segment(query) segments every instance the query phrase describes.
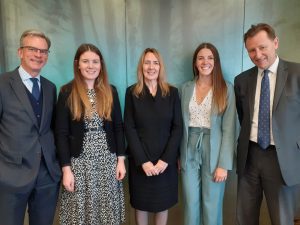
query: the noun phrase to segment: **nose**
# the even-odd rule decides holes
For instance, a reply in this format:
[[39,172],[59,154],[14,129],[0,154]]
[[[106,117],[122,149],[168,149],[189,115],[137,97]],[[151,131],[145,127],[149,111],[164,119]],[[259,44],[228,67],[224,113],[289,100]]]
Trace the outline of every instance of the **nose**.
[[262,55],[260,50],[256,50],[255,53],[255,58],[260,58],[261,56]]

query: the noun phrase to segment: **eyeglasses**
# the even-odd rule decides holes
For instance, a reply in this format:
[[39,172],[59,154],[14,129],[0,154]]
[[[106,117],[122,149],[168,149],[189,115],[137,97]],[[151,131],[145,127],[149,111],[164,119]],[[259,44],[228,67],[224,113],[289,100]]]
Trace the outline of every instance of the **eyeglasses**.
[[24,48],[26,48],[29,52],[34,53],[38,53],[38,52],[42,55],[46,56],[51,52],[47,49],[41,49],[30,46],[21,46],[23,47],[19,47],[23,49]]

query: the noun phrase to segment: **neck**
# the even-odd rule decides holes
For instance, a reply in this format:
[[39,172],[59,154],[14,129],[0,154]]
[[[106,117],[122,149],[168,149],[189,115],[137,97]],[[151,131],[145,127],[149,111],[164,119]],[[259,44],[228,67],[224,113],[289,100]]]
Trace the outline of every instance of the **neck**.
[[152,96],[155,96],[156,95],[157,87],[157,80],[146,81],[145,79],[145,83],[147,87],[148,87],[150,92]]
[[33,78],[37,77],[40,73],[40,70],[36,71],[34,70],[30,70],[25,67],[22,65],[21,66],[23,69],[25,71]]
[[212,86],[212,77],[210,76],[205,76],[199,75],[197,81],[196,80],[197,85],[206,86]]
[[152,89],[157,87],[157,80],[152,80],[148,81],[150,80],[145,80],[145,83],[149,89]]
[[94,87],[94,81],[85,81],[86,84],[88,89],[93,89]]

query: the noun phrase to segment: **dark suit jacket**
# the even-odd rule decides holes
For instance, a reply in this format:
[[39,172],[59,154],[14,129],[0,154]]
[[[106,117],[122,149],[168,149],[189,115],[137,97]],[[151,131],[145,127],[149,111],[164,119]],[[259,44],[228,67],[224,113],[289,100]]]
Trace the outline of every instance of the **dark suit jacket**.
[[[84,134],[84,123],[83,118],[79,121],[72,120],[72,115],[70,110],[66,103],[71,91],[71,83],[69,83],[61,90],[58,99],[56,110],[56,119],[55,132],[56,142],[58,150],[61,166],[70,165],[70,161],[71,157],[78,157],[82,151],[82,147]],[[105,129],[109,148],[110,151],[119,155],[125,155],[125,144],[123,126],[122,117],[118,95],[117,90],[112,86],[113,96],[113,107],[111,115],[112,121],[104,120],[104,131]]]
[[[277,74],[272,113],[272,128],[275,145],[281,171],[284,180],[287,185],[294,185],[300,183],[300,177],[298,173],[300,170],[300,64],[284,61],[280,59],[279,62]],[[235,89],[237,109],[241,126],[237,150],[237,164],[238,174],[242,174],[246,164],[251,126],[251,122],[253,117],[255,93],[256,89],[257,75],[258,71],[257,67],[253,67],[237,76],[235,79]]]
[[160,159],[170,164],[176,164],[179,152],[179,147],[182,135],[182,117],[179,97],[177,88],[171,86],[169,95],[162,97],[161,90],[158,85],[156,96],[152,97],[148,88],[145,86],[143,95],[138,98],[133,94],[132,90],[133,86],[128,87],[126,92],[124,116],[125,128],[125,132],[128,143],[128,149],[130,156],[132,156],[137,166],[139,166],[146,162],[150,161],[155,162]]
[[34,182],[39,170],[41,155],[42,151],[49,172],[54,181],[59,181],[61,174],[57,159],[52,128],[52,124],[54,108],[56,101],[56,89],[55,85],[41,76],[41,85],[43,92],[43,97],[42,120],[39,128],[37,120],[32,108],[30,101],[26,92],[26,88],[22,81],[17,68],[14,71],[5,73],[0,76],[0,188],[7,187],[13,189],[19,188],[24,189]]

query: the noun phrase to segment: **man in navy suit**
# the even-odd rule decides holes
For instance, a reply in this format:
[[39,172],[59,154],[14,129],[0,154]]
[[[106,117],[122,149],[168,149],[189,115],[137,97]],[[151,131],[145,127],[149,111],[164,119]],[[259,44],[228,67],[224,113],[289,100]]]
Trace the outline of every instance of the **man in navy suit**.
[[238,190],[237,213],[237,225],[258,225],[261,204],[264,193],[272,225],[292,225],[296,210],[299,206],[300,162],[300,64],[285,61],[278,57],[276,51],[279,46],[279,41],[271,25],[260,23],[251,27],[244,35],[244,42],[250,58],[256,66],[242,73],[235,78],[235,88],[237,109],[241,126],[237,150]]
[[20,66],[13,71],[0,75],[0,224],[7,225],[19,225],[23,224],[26,207],[28,207],[29,219],[29,225],[52,225],[55,211],[59,188],[59,183],[61,174],[57,159],[52,129],[54,107],[56,103],[56,88],[54,84],[41,76],[41,70],[47,62],[49,50],[51,43],[49,39],[44,33],[34,30],[28,30],[23,33],[20,39],[20,46],[18,50],[18,55],[21,62]]

